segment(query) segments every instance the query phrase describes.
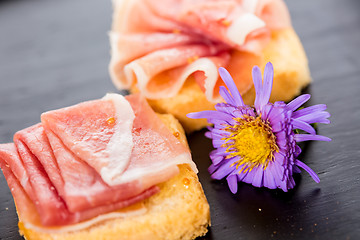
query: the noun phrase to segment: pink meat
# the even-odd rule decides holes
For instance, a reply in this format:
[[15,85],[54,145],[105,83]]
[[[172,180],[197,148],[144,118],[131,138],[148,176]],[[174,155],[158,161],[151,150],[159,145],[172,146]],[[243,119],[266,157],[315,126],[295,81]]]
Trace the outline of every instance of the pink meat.
[[128,183],[119,185],[114,187],[110,187],[103,181],[98,173],[84,161],[74,155],[61,141],[55,134],[48,130],[47,134],[57,160],[58,165],[65,183],[64,189],[66,202],[70,212],[81,211],[104,205],[126,200],[130,198],[135,197],[145,190],[139,180],[135,180]]
[[[189,150],[180,143],[177,138],[173,136],[149,106],[145,100],[138,95],[126,97],[129,102],[135,114],[135,119],[131,130],[132,140],[134,146],[129,159],[123,159],[115,156],[113,160],[118,162],[129,161],[125,171],[118,178],[118,184],[113,186],[112,190],[99,188],[101,181],[97,181],[94,176],[95,171],[103,178],[101,167],[92,171],[87,165],[81,164],[84,162],[95,165],[101,165],[101,162],[97,164],[93,162],[101,160],[94,158],[89,159],[89,153],[106,149],[118,148],[115,146],[110,146],[109,140],[111,136],[116,134],[116,123],[108,125],[107,119],[111,116],[117,116],[117,110],[113,107],[118,103],[115,97],[112,103],[111,100],[98,100],[86,102],[66,108],[44,113],[42,116],[42,121],[49,138],[59,165],[60,169],[70,169],[64,171],[76,171],[66,166],[70,160],[85,169],[83,172],[87,177],[82,177],[96,188],[98,193],[103,191],[102,197],[106,198],[106,192],[112,193],[106,201],[113,201],[112,198],[116,198],[116,189],[122,189],[122,194],[128,197],[131,194],[137,194],[154,185],[167,180],[179,172],[176,164],[187,163],[193,164],[190,155]],[[109,128],[113,130],[107,130],[108,135],[103,136],[100,143],[94,142],[90,142],[97,136],[101,136],[101,132]],[[72,181],[71,176],[67,176],[70,180],[65,180],[72,184],[78,184],[76,176]],[[86,126],[86,137],[83,136],[84,126]],[[101,201],[98,199],[94,199],[94,202]],[[71,119],[78,119],[76,122]],[[102,112],[107,110],[107,114]],[[99,198],[98,194],[93,194]],[[89,186],[86,182],[85,186]],[[113,108],[109,109],[111,105]]]
[[61,197],[64,197],[65,194],[63,189],[64,187],[64,182],[60,172],[59,168],[48,139],[43,128],[41,123],[37,124],[17,132],[15,136],[16,139],[20,140],[27,146],[29,150],[38,160],[48,176],[49,176],[50,180]]
[[[0,166],[8,183],[10,189],[12,193],[21,218],[22,220],[35,225],[50,226],[59,226],[77,223],[97,216],[109,212],[126,207],[145,199],[151,196],[159,191],[158,187],[152,187],[133,197],[122,201],[92,208],[84,211],[70,212],[64,202],[58,194],[40,163],[36,158],[20,140],[15,139],[17,148],[26,167],[22,169],[21,165],[17,165],[18,160],[16,159],[17,151],[13,144],[0,144]],[[34,197],[31,198],[32,192],[27,191],[22,185],[19,180],[14,174],[15,171],[22,171],[25,176],[30,179]]]
[[[151,0],[127,0],[123,1],[115,1],[113,32],[111,33],[112,57],[109,68],[111,77],[115,85],[120,89],[130,89],[134,83],[146,97],[151,99],[166,98],[175,96],[183,85],[186,79],[194,73],[198,80],[200,75],[197,71],[207,72],[202,69],[210,69],[214,66],[208,61],[201,61],[192,66],[193,60],[204,58],[209,59],[214,57],[232,55],[233,52],[237,52],[237,57],[243,58],[232,64],[233,57],[230,61],[224,60],[222,67],[231,68],[230,72],[232,76],[238,75],[245,76],[252,70],[246,62],[249,53],[258,56],[269,41],[272,31],[283,29],[291,26],[288,10],[282,0],[202,0],[198,1],[184,0],[167,0],[163,1]],[[204,74],[198,82],[209,101],[217,102],[219,98],[215,94],[220,83],[214,83],[215,77],[210,77]],[[242,79],[236,82],[239,92],[244,93],[250,89],[252,83],[251,77]],[[213,50],[199,54],[199,45]],[[259,65],[262,60],[258,57],[250,57],[257,60],[254,64]],[[224,50],[228,54],[221,54]],[[185,40],[187,35],[189,41]],[[197,47],[193,48],[195,42]]]
[[[74,212],[81,211],[103,205],[117,202],[128,199],[141,193],[144,189],[137,187],[138,182],[134,181],[129,184],[123,185],[113,189],[104,183],[98,173],[85,162],[73,155],[51,131],[47,132],[47,137],[41,123],[20,131],[16,134],[16,138],[24,142],[30,151],[39,161],[60,196],[65,202],[70,212]],[[24,173],[18,166],[17,169],[19,173]],[[49,139],[51,143],[50,147]]]
[[109,154],[106,149],[110,140],[114,133],[114,124],[108,124],[107,120],[115,117],[115,109],[113,103],[110,101],[101,100],[99,101],[89,101],[70,107],[48,112],[42,114],[41,118],[44,128],[51,130],[62,139],[65,145],[77,155],[89,162],[92,167],[100,169],[102,163],[95,159],[103,157],[106,158]]
[[34,192],[35,198],[34,204],[38,212],[41,217],[41,220],[44,225],[64,225],[70,221],[68,212],[65,204],[58,194],[55,188],[38,159],[30,152],[28,148],[18,137],[19,135],[15,134],[14,139],[15,144],[21,158],[23,162],[26,173],[27,173]]
[[[9,158],[13,159],[12,157],[16,152],[15,146],[12,142],[11,144],[1,144],[0,147],[0,167],[5,177],[10,190],[13,196],[16,207],[19,214],[19,220],[21,221],[30,222],[40,226],[41,222],[38,214],[34,204],[33,203],[33,199],[30,199],[29,194],[20,183],[17,176],[14,175],[13,171],[16,171],[15,168],[9,168],[7,162]],[[9,150],[9,145],[14,145],[10,147],[13,149]],[[26,172],[23,168],[25,175]],[[8,161],[12,163],[12,160]]]
[[25,170],[23,163],[20,157],[14,144],[15,143],[10,143],[6,144],[0,144],[0,158],[1,168],[3,169],[4,175],[6,170],[11,171],[18,180],[22,187],[30,198],[31,199],[35,202],[35,197],[33,189],[29,181],[29,177]]

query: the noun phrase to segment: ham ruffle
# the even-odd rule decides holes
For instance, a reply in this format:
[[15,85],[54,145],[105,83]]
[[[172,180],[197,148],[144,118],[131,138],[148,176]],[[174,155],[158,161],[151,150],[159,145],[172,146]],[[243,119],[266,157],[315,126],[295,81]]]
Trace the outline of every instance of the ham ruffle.
[[114,0],[114,9],[113,29],[110,33],[111,52],[112,56],[109,67],[111,78],[118,89],[129,89],[136,83],[139,90],[146,98],[153,99],[167,98],[175,96],[189,77],[194,77],[209,101],[215,102],[219,101],[218,87],[220,83],[217,69],[221,66],[227,68],[235,80],[240,93],[244,93],[252,86],[251,76],[247,75],[253,65],[259,65],[261,60],[261,51],[270,39],[271,31],[287,28],[291,25],[288,10],[282,0],[202,0],[198,1],[184,0],[166,0],[162,1],[150,0]]
[[[168,180],[179,172],[178,164],[188,164],[196,171],[196,167],[191,158],[190,152],[167,128],[161,121],[143,98],[139,95],[131,95],[126,97],[116,94],[108,94],[102,99],[85,102],[69,107],[44,113],[41,117],[41,123],[35,125],[17,132],[14,136],[14,143],[0,144],[0,165],[14,198],[21,221],[29,226],[38,228],[71,225],[111,212],[114,213],[98,218],[103,219],[110,217],[125,216],[147,212],[140,202],[158,192],[157,184]],[[94,221],[89,221],[80,225],[87,226]],[[116,211],[126,207],[126,211]]]

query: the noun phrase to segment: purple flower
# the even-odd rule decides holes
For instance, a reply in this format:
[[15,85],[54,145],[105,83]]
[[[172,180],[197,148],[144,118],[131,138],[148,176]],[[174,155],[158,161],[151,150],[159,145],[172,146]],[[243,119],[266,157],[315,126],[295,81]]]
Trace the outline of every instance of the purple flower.
[[[309,94],[302,95],[287,104],[281,101],[269,103],[273,80],[273,67],[271,63],[267,63],[265,68],[263,81],[260,68],[255,66],[252,73],[256,94],[255,102],[253,107],[245,105],[239,92],[229,73],[224,68],[220,68],[219,72],[229,91],[223,86],[220,87],[220,94],[226,102],[215,104],[215,111],[205,111],[187,114],[188,118],[207,118],[207,121],[213,125],[205,135],[211,139],[215,149],[209,154],[212,161],[209,171],[213,179],[222,179],[226,177],[231,192],[236,194],[239,181],[249,183],[257,187],[266,187],[272,189],[280,188],[285,192],[296,185],[292,175],[300,172],[299,167],[304,168],[317,183],[321,180],[314,171],[302,162],[297,159],[302,150],[296,143],[309,140],[332,141],[328,137],[317,135],[315,129],[309,124],[316,123],[329,123],[330,114],[325,111],[327,105],[321,104],[294,111],[311,98]],[[298,134],[293,131],[297,129],[310,134]]]

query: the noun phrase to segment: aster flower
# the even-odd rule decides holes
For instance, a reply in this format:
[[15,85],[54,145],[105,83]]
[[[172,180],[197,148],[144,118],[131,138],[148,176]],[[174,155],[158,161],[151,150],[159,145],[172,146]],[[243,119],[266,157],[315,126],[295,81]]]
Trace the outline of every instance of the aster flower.
[[[229,91],[224,86],[220,86],[220,94],[226,102],[215,104],[215,111],[205,111],[187,114],[188,118],[207,118],[207,121],[213,125],[205,135],[211,139],[215,149],[209,154],[212,161],[209,171],[213,179],[222,179],[226,177],[231,192],[236,194],[239,181],[245,182],[257,187],[266,187],[272,189],[279,188],[286,192],[296,186],[293,177],[293,173],[299,173],[301,168],[308,172],[317,184],[320,180],[314,171],[298,159],[301,150],[297,143],[310,140],[331,141],[328,137],[317,135],[315,129],[309,124],[318,123],[329,123],[330,114],[325,111],[327,105],[321,104],[296,110],[310,99],[310,94],[303,94],[287,104],[281,101],[273,103],[269,102],[273,81],[274,70],[271,63],[266,64],[264,74],[264,81],[259,67],[255,66],[252,73],[256,94],[254,106],[245,105],[239,92],[229,73],[223,68],[219,68],[219,73]],[[294,131],[301,130],[306,134],[299,134]]]

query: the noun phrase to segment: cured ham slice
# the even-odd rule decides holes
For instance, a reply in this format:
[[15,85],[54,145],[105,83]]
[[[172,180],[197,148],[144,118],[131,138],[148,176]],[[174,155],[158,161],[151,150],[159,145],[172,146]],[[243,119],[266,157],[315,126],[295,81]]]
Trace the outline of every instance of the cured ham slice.
[[[42,224],[41,219],[33,202],[23,188],[19,182],[17,178],[13,173],[10,168],[7,167],[5,163],[0,156],[0,166],[6,179],[14,199],[20,222],[21,222],[29,229],[35,229],[39,231],[52,233],[57,232],[66,232],[80,230],[108,219],[120,218],[129,217],[145,213],[146,209],[143,203],[134,204],[129,207],[106,214],[101,215],[91,219],[77,224],[73,224],[69,226],[56,226],[48,227]],[[110,211],[118,208],[121,206],[114,205],[105,207],[109,209],[104,209],[102,210]],[[101,209],[97,209],[91,213],[90,211],[84,216],[89,217],[92,215],[96,216],[96,211],[100,212],[98,211]],[[152,195],[148,190],[147,194]],[[4,146],[2,144],[1,148]]]
[[18,180],[22,187],[30,198],[35,202],[36,199],[31,185],[29,181],[29,177],[25,170],[22,160],[20,158],[14,143],[10,143],[6,144],[1,144],[0,147],[0,164],[5,176],[5,171],[12,171],[12,173]]
[[[48,112],[41,116],[43,122],[17,132],[14,137],[14,143],[0,145],[0,164],[15,199],[16,204],[19,211],[32,211],[33,216],[26,213],[20,213],[23,222],[33,227],[51,227],[77,224],[68,229],[85,227],[103,219],[141,213],[147,211],[141,201],[160,191],[156,185],[168,180],[179,172],[177,165],[187,163],[196,171],[196,165],[192,162],[189,150],[174,137],[140,95],[134,95],[125,98],[116,94],[108,94],[102,99],[86,102],[70,107]],[[123,211],[117,211],[124,208],[128,208]]]
[[[160,92],[163,87],[160,82],[154,86],[155,78],[160,74],[172,69],[183,66],[188,63],[202,57],[209,55],[211,56],[221,49],[219,49],[202,45],[189,45],[187,46],[183,46],[156,51],[133,61],[124,67],[124,72],[127,78],[133,83],[135,77],[138,82],[138,86],[141,92],[145,94],[149,98],[156,98],[160,87]],[[177,87],[177,82],[172,82],[174,87]],[[168,94],[167,98],[173,96],[173,94]],[[163,73],[161,79],[165,78]],[[169,90],[175,94],[176,92]],[[174,70],[178,72],[178,69]],[[155,92],[157,94],[151,94]]]
[[[116,94],[109,94],[102,99],[86,102],[66,108],[45,113],[42,116],[42,122],[47,132],[51,132],[49,139],[53,145],[54,136],[58,137],[69,150],[80,159],[93,167],[96,171],[107,184],[115,188],[121,184],[128,184],[137,179],[142,185],[136,186],[142,191],[148,187],[166,180],[175,175],[178,171],[177,164],[186,163],[190,163],[195,171],[196,171],[189,152],[169,131],[148,105],[147,102],[138,95],[134,95],[126,98]],[[131,135],[127,140],[133,142],[133,148],[130,148],[131,155],[124,157],[124,154],[109,156],[108,159],[89,157],[89,153],[100,150],[106,152],[107,149],[113,149],[119,147],[124,142],[118,141],[111,141],[112,137],[117,134],[126,135],[129,130]],[[133,109],[134,121],[131,126],[127,126],[126,129],[117,116],[124,113],[124,109],[114,107],[121,104],[125,101]],[[101,168],[102,162],[106,162],[113,166],[118,165],[126,167],[120,171],[114,171],[113,175]],[[150,172],[140,169],[146,165],[147,170],[151,169],[151,175],[159,175],[158,180],[154,177],[146,177]],[[91,141],[99,135],[99,131],[107,133],[101,135],[100,143]],[[86,126],[86,137],[83,136],[83,127]],[[131,191],[138,192],[134,184]],[[107,182],[110,174],[114,177]],[[54,147],[56,153],[58,147]],[[75,119],[82,119],[80,122]],[[147,178],[146,182],[142,177]],[[109,123],[108,119],[113,120]],[[118,125],[122,125],[121,129]]]
[[63,188],[64,182],[59,169],[57,162],[55,158],[47,137],[41,123],[37,124],[17,132],[14,137],[14,142],[21,141],[27,148],[31,153],[39,162],[37,165],[41,165],[46,174],[50,177],[50,181],[58,192],[60,196],[64,196]]
[[[17,170],[14,165],[11,169],[7,163],[10,156],[14,154],[17,155],[16,149],[13,143],[8,144],[0,144],[0,167],[7,181],[7,183],[12,194],[13,195],[16,207],[19,214],[19,220],[22,221],[34,223],[38,224],[40,223],[40,219],[36,209],[33,203],[33,199],[29,199],[29,191],[24,191],[24,187],[20,183],[17,176],[12,172]],[[25,176],[27,171],[24,171]]]
[[[136,181],[113,188],[109,187],[102,179],[95,170],[86,163],[77,157],[64,146],[59,138],[58,138],[50,131],[45,132],[41,123],[20,131],[15,135],[16,141],[22,140],[36,159],[32,161],[38,160],[53,184],[50,188],[57,191],[59,195],[65,202],[70,212],[75,212],[82,211],[106,204],[116,203],[122,200],[126,200],[141,193],[144,189],[138,186],[140,184]],[[24,170],[19,171],[24,173]],[[20,169],[18,166],[16,169]]]
[[[18,211],[20,220],[24,223],[34,226],[61,226],[80,222],[100,215],[101,214],[119,209],[124,208],[149,197],[159,191],[157,187],[153,187],[131,199],[113,204],[110,204],[102,206],[85,211],[73,213],[70,213],[59,197],[57,197],[53,188],[49,188],[49,182],[45,174],[36,175],[35,172],[42,170],[34,158],[26,161],[34,161],[32,166],[25,170],[18,165],[12,164],[13,156],[17,155],[15,147],[10,144],[0,144],[0,167],[2,170],[15,201],[16,206]],[[37,181],[33,180],[32,183],[37,185],[32,188],[35,192],[35,201],[28,196],[30,192],[26,191],[13,172],[17,168],[30,178],[35,176]],[[123,217],[127,215],[131,215],[140,213],[146,211],[146,210],[142,204],[138,204],[131,208],[115,212],[112,217]],[[20,151],[26,151],[26,146],[20,144]],[[28,170],[33,170],[36,171],[28,175]]]
[[[113,50],[114,48],[112,59],[110,63],[109,71],[112,78],[116,78],[121,80],[121,82],[115,82],[119,88],[129,88],[133,83],[133,78],[130,76],[129,78],[125,77],[117,76],[117,74],[123,74],[122,69],[130,62],[138,58],[148,54],[156,50],[160,50],[166,48],[170,48],[198,42],[201,42],[200,37],[194,35],[192,36],[184,34],[178,33],[142,33],[128,34],[126,35],[115,32],[110,32],[110,40]],[[139,49],[139,45],[144,46]]]
[[52,183],[48,177],[43,167],[36,157],[32,154],[24,143],[15,136],[15,144],[24,165],[24,169],[22,171],[26,172],[30,181],[32,188],[34,192],[35,199],[34,203],[37,210],[41,217],[43,225],[49,225],[66,224],[70,220],[66,206],[63,200],[59,196]]
[[110,185],[115,185],[116,175],[120,175],[124,171],[128,165],[133,146],[131,130],[134,119],[134,113],[129,103],[120,95],[114,94],[112,99],[105,99],[85,102],[74,106],[58,110],[52,111],[42,114],[41,119],[45,129],[49,129],[59,137],[67,148],[77,156],[85,161],[99,173],[104,181]]
[[[163,1],[149,0],[124,0],[115,2],[113,31],[110,35],[112,50],[112,57],[109,68],[111,77],[115,85],[120,89],[129,89],[136,83],[140,92],[150,99],[166,98],[175,96],[179,91],[188,77],[193,75],[204,92],[209,101],[218,102],[220,99],[216,93],[220,83],[217,77],[210,77],[210,70],[221,62],[220,66],[228,68],[231,76],[247,76],[236,82],[239,92],[244,93],[250,89],[252,82],[247,73],[252,71],[248,63],[249,53],[258,57],[251,57],[251,64],[259,65],[261,61],[261,51],[270,40],[271,32],[291,26],[289,14],[283,0],[202,0],[198,1],[180,0],[167,0]],[[212,51],[199,51],[201,47]],[[228,60],[228,55],[237,56]],[[222,61],[217,58],[224,57]],[[201,60],[193,64],[197,59]]]

